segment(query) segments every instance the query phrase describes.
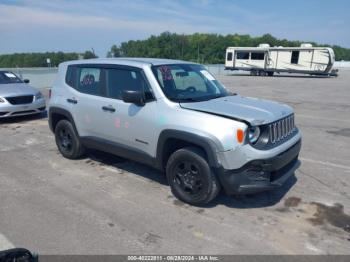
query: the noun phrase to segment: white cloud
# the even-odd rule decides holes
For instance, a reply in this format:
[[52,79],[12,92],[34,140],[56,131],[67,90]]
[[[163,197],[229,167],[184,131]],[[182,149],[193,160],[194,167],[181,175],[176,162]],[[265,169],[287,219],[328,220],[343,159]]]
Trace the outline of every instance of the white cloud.
[[[142,26],[145,26],[145,22],[130,21],[96,16],[73,14],[75,15],[57,12],[47,11],[32,8],[15,6],[0,5],[0,23],[2,28],[30,26],[56,27],[65,28],[80,28],[84,27],[96,29],[138,29]],[[152,27],[157,26],[149,21],[146,25]]]
[[38,50],[48,50],[57,49],[77,51],[92,46],[104,53],[112,44],[133,39],[140,39],[166,31],[181,33],[192,33],[196,32],[225,34],[232,33],[259,35],[270,33],[275,36],[284,38],[335,43],[343,44],[350,41],[343,19],[338,19],[335,24],[327,23],[320,28],[318,23],[293,18],[288,16],[281,19],[281,14],[261,12],[257,9],[248,9],[244,8],[236,2],[207,0],[194,1],[156,0],[131,0],[127,1],[105,0],[64,1],[60,0],[19,0],[13,4],[6,4],[0,3],[0,31],[1,37],[0,52],[6,52]]
[[[40,8],[25,6],[17,6],[0,4],[0,31],[10,28],[37,27],[37,29],[44,28],[60,28],[64,30],[81,29],[91,29],[108,31],[129,30],[140,31],[152,33],[158,33],[164,31],[170,31],[186,33],[201,32],[213,32],[218,28],[218,24],[222,24],[228,21],[220,19],[215,19],[208,17],[191,15],[174,9],[157,7],[152,10],[156,12],[167,14],[169,17],[165,20],[157,17],[149,18],[138,17],[137,19],[125,16],[121,18],[98,15],[66,12],[46,10]],[[197,19],[200,23],[192,23],[185,19],[186,18]],[[132,4],[130,6],[134,8],[138,7]],[[142,6],[138,6],[140,9]]]

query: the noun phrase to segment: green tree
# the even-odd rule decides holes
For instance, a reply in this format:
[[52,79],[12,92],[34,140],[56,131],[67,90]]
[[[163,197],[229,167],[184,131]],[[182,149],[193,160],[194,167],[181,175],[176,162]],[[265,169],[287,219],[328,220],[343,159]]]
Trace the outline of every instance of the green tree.
[[95,55],[95,53],[89,50],[86,51],[82,54],[83,58],[84,59],[88,59],[97,58],[99,57]]
[[47,67],[47,59],[49,58],[51,61],[51,66],[58,66],[59,63],[66,61],[78,59],[79,55],[78,53],[74,53],[52,52],[48,52],[44,53],[17,53],[4,55],[0,55],[0,67]]
[[[300,46],[301,41],[290,41],[286,39],[278,39],[270,34],[264,34],[263,36],[253,37],[249,35],[227,34],[229,35],[207,34],[197,33],[189,35],[178,34],[169,32],[164,32],[157,36],[151,35],[148,39],[142,40],[131,40],[126,42],[122,42],[119,46],[113,45],[107,55],[109,57],[117,57],[121,56],[130,57],[144,57],[163,58],[180,59],[203,63],[223,63],[225,56],[225,51],[228,46],[240,46],[244,47],[251,46],[257,46],[262,43],[267,43],[271,46],[292,46],[290,47]],[[337,60],[350,60],[350,49],[339,47],[341,46],[333,46]],[[330,46],[328,45],[320,45],[316,43],[311,43],[315,46]]]
[[120,57],[122,56],[122,52],[121,48],[116,45],[113,45],[110,50],[109,52],[108,50],[107,57],[111,58],[112,57]]

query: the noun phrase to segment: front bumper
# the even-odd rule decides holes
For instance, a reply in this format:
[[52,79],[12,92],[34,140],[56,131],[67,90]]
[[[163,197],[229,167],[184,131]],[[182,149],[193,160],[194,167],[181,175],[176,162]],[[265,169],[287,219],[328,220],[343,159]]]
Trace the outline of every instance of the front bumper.
[[40,113],[45,111],[46,107],[46,103],[44,98],[33,101],[32,103],[28,104],[13,105],[8,103],[0,104],[0,118],[5,118],[18,116],[34,114]]
[[293,175],[296,169],[300,166],[300,162],[297,158],[301,148],[301,139],[287,150],[276,156],[271,158],[251,161],[240,168],[235,170],[227,170],[223,168],[217,170],[217,173],[222,186],[227,194],[231,195],[240,194],[251,194],[270,190],[282,186],[287,179]]

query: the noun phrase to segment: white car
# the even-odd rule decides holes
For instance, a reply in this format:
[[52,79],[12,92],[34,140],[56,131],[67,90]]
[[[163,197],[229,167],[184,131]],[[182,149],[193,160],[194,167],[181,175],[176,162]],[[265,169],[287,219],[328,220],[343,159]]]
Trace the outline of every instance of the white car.
[[46,103],[44,97],[41,92],[34,88],[28,85],[29,80],[22,80],[17,76],[13,73],[8,71],[0,71],[0,118],[4,118],[24,115],[37,114],[44,112],[46,108]]

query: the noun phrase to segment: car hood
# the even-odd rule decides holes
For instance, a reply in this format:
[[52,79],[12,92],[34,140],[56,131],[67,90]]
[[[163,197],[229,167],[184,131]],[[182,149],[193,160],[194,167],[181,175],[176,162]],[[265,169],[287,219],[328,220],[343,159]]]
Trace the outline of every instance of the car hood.
[[293,109],[286,105],[277,102],[260,99],[245,97],[238,95],[234,95],[210,100],[206,101],[185,103],[179,103],[182,108],[194,110],[218,115],[222,116],[247,122],[252,126],[266,124],[273,122],[284,117],[293,113]]
[[38,90],[24,83],[14,83],[10,84],[0,84],[0,96],[3,97],[15,96],[26,95],[35,95],[38,91]]

